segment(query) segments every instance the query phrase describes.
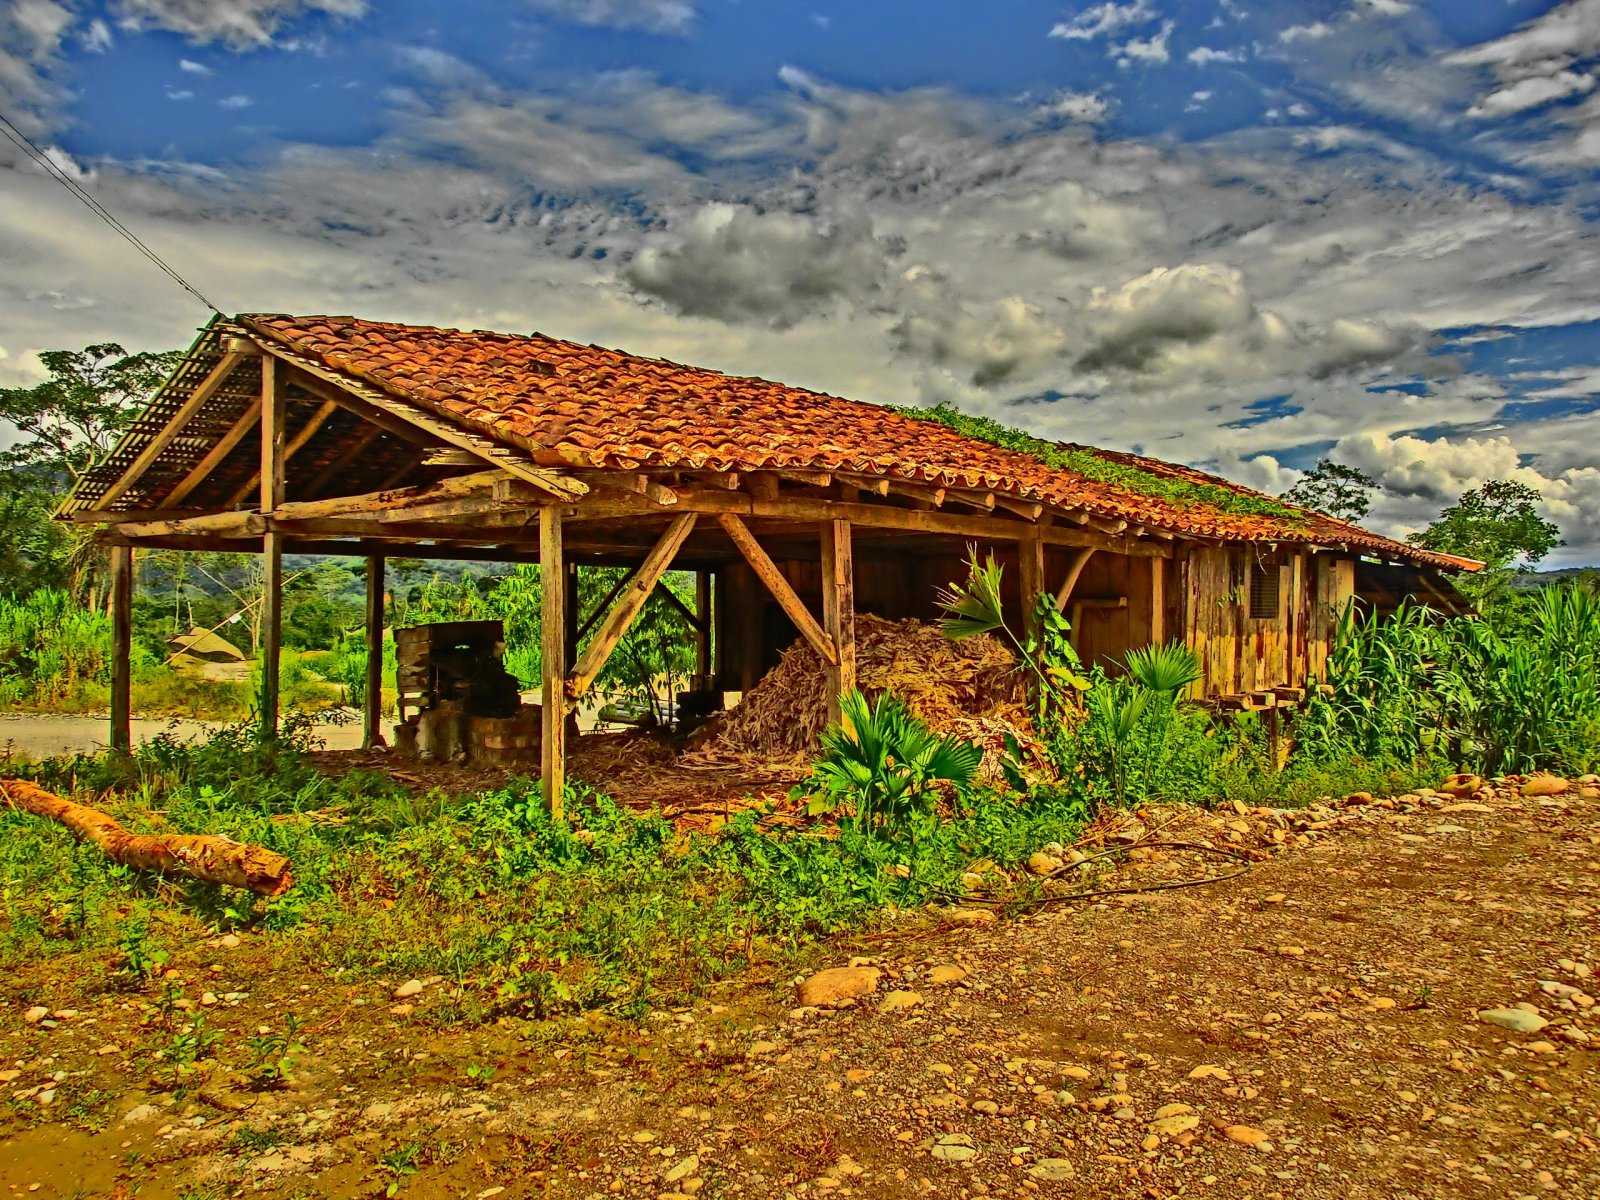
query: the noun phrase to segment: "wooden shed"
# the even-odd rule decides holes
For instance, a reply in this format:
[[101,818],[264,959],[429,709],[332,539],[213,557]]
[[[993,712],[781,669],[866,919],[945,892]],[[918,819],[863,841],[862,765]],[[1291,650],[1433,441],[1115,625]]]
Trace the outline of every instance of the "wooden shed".
[[[1402,590],[1449,612],[1464,607],[1444,573],[1472,565],[1289,506],[1195,470],[1133,456],[1064,445],[1045,457],[966,436],[941,422],[801,389],[544,337],[409,326],[356,319],[262,314],[214,319],[115,449],[85,476],[61,509],[62,519],[100,524],[112,555],[117,641],[111,744],[128,746],[128,628],[134,547],[261,552],[266,558],[263,719],[274,726],[282,554],[364,555],[368,562],[368,626],[381,633],[385,555],[539,563],[567,585],[543,588],[543,776],[552,804],[560,803],[565,720],[668,568],[698,572],[700,671],[728,692],[748,689],[797,635],[807,638],[827,667],[833,701],[854,682],[854,613],[933,618],[936,588],[960,577],[968,553],[993,554],[1006,566],[1007,601],[1022,620],[1022,597],[1048,590],[1069,616],[1081,655],[1104,661],[1152,641],[1187,639],[1204,664],[1196,695],[1246,707],[1288,701],[1324,664],[1339,611],[1367,587],[1380,608]],[[628,565],[634,573],[599,614],[576,613],[576,573],[589,565]],[[378,740],[379,657],[370,662],[366,738]],[[597,629],[580,657],[580,629]]]

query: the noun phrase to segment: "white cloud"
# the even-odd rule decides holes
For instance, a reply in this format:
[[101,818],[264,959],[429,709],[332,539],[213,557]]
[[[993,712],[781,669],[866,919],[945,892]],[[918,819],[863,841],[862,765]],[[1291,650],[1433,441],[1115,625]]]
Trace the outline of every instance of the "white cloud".
[[120,0],[118,9],[123,25],[130,29],[160,28],[183,35],[198,45],[217,41],[235,49],[247,49],[272,43],[282,27],[313,12],[345,19],[359,18],[367,9],[366,0]]
[[233,94],[222,98],[218,102],[218,107],[228,110],[237,110],[253,106],[254,101],[250,96],[243,94]]
[[1107,116],[1111,106],[1109,101],[1100,94],[1062,91],[1038,107],[1035,111],[1042,117],[1055,117],[1087,123],[1097,123]]
[[1243,61],[1246,53],[1241,49],[1231,50],[1222,50],[1202,46],[1190,51],[1186,57],[1190,63],[1203,67],[1214,63],[1235,64]]
[[1126,28],[1152,22],[1161,16],[1146,0],[1134,0],[1130,3],[1120,4],[1108,1],[1087,8],[1069,21],[1056,24],[1049,32],[1048,37],[1072,40],[1089,40],[1117,33]]
[[1491,66],[1501,70],[1532,67],[1568,56],[1586,56],[1600,49],[1600,0],[1568,0],[1504,37],[1450,54],[1445,61],[1453,65]]
[[114,39],[110,26],[104,19],[96,18],[91,20],[80,37],[81,43],[88,53],[104,53],[112,47]]
[[1468,116],[1483,119],[1508,115],[1544,105],[1564,98],[1589,92],[1595,87],[1595,78],[1591,75],[1564,70],[1548,75],[1526,77],[1490,93],[1467,111]]
[[1146,38],[1133,38],[1117,46],[1114,57],[1120,67],[1127,67],[1135,63],[1146,65],[1167,63],[1170,59],[1169,40],[1174,28],[1173,21],[1164,21],[1158,32]]
[[203,77],[211,76],[213,72],[211,68],[202,63],[181,57],[179,64],[180,71]]
[[1354,11],[1360,15],[1368,15],[1376,17],[1393,17],[1403,15],[1411,10],[1410,0],[1356,0]]
[[51,78],[58,65],[63,40],[75,17],[71,10],[53,0],[13,0],[9,5],[0,5],[0,99],[9,117],[27,134],[40,134],[51,125],[50,112],[61,97],[60,86]]
[[165,92],[167,99],[180,102],[192,100],[196,94],[191,90],[168,87]]
[[1331,35],[1336,31],[1334,26],[1325,22],[1318,21],[1305,24],[1289,26],[1279,32],[1279,40],[1286,43],[1321,40]]
[[1018,216],[1029,225],[1018,237],[1019,246],[1042,249],[1067,260],[1124,260],[1158,241],[1167,229],[1162,213],[1125,198],[1113,198],[1070,180],[1018,204]]
[[679,313],[735,322],[754,321],[782,329],[828,310],[839,297],[861,297],[877,287],[884,269],[884,252],[873,240],[870,222],[859,216],[823,223],[789,213],[762,213],[745,206],[712,203],[693,214],[681,236],[642,248],[623,273],[628,285],[640,293],[660,300]]
[[964,302],[946,286],[948,282],[924,268],[913,268],[900,303],[909,310],[890,330],[891,344],[902,353],[931,362],[939,367],[959,367],[973,386],[983,388],[1001,384],[1023,370],[1040,367],[1059,357],[1067,347],[1067,335],[1037,306],[1015,295],[983,303]]
[[626,29],[637,29],[657,33],[685,33],[691,26],[696,16],[696,5],[685,0],[529,0],[533,7],[557,17],[586,25]]

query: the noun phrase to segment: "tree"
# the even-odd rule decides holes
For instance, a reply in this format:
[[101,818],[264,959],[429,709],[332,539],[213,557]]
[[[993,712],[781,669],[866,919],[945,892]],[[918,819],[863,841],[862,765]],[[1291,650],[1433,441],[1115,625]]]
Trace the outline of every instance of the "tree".
[[1542,560],[1552,549],[1565,544],[1556,525],[1538,515],[1535,507],[1541,496],[1537,490],[1525,484],[1507,480],[1493,480],[1464,494],[1423,531],[1410,535],[1409,541],[1425,549],[1481,560],[1488,572],[1499,572],[1515,566],[1530,566]]
[[1354,523],[1364,518],[1370,510],[1372,500],[1371,493],[1379,488],[1378,482],[1363,471],[1323,458],[1288,491],[1282,494],[1282,499],[1338,520]]
[[64,491],[81,478],[92,462],[109,451],[127,425],[182,356],[180,351],[128,355],[121,345],[103,342],[78,351],[48,351],[39,355],[50,377],[29,388],[0,388],[0,423],[14,426],[20,438],[0,451],[0,591],[26,592],[40,586],[69,585],[93,606],[97,601],[96,579],[103,558],[88,529],[56,525],[48,519]]
[[44,381],[29,388],[0,388],[0,419],[14,425],[24,438],[0,452],[0,469],[34,468],[57,477],[60,483],[75,482],[92,463],[110,450],[118,436],[182,357],[182,351],[148,352],[130,355],[117,343],[101,343],[76,351],[45,351],[38,356],[51,375]]

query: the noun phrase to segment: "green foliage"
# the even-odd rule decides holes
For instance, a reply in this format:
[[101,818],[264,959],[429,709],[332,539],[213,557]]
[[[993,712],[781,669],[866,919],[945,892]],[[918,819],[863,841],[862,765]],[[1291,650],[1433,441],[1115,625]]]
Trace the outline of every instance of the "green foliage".
[[245,1072],[253,1085],[262,1090],[284,1086],[291,1079],[296,1055],[306,1053],[306,1047],[297,1040],[303,1023],[295,1014],[286,1014],[283,1031],[259,1032],[246,1038],[245,1045],[251,1057]]
[[1341,521],[1359,523],[1370,510],[1373,492],[1380,488],[1377,480],[1359,469],[1336,463],[1323,457],[1312,470],[1304,474],[1282,498],[1289,502]]
[[971,786],[982,759],[982,749],[962,739],[937,737],[895,697],[882,694],[870,707],[861,692],[853,690],[841,698],[841,724],[829,728],[822,736],[822,752],[809,778],[795,787],[794,796],[810,798],[809,813],[841,811],[861,830],[892,838],[915,836],[934,819],[941,793],[952,789],[958,796]]
[[1295,726],[1301,753],[1326,763],[1351,755],[1373,762],[1450,761],[1479,770],[1524,772],[1544,768],[1578,773],[1593,769],[1600,761],[1600,600],[1581,586],[1549,586],[1526,603],[1487,610],[1481,618],[1442,619],[1425,608],[1405,605],[1386,621],[1362,621],[1353,608],[1343,613],[1328,666],[1329,694],[1315,694]]
[[28,388],[0,388],[0,419],[16,427],[23,437],[0,453],[0,470],[38,467],[76,479],[94,458],[104,455],[133,416],[181,358],[181,352],[127,354],[121,345],[103,342],[78,351],[44,351],[38,356],[50,375],[45,381]]
[[1245,513],[1272,517],[1292,525],[1304,524],[1303,514],[1271,497],[1155,472],[1113,460],[1092,449],[1046,441],[986,417],[969,415],[944,402],[931,408],[897,406],[894,410],[912,418],[935,421],[972,438],[1031,456],[1048,466],[1183,507],[1205,506],[1229,514]]
[[1553,549],[1565,544],[1556,525],[1540,517],[1536,508],[1541,493],[1525,484],[1506,480],[1494,480],[1464,494],[1423,531],[1411,535],[1409,541],[1426,549],[1477,559],[1492,573],[1538,563]]

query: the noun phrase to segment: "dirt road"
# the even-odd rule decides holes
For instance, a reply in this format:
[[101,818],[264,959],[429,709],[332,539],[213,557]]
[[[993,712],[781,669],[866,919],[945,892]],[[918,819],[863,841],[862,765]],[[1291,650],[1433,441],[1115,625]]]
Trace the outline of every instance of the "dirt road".
[[[2,713],[0,717],[0,756],[20,756],[35,760],[53,757],[100,753],[106,749],[107,721],[106,716],[39,713]],[[175,718],[134,718],[130,723],[133,742],[137,745],[161,734],[169,734],[183,741],[198,740],[218,728],[219,723]],[[314,727],[314,735],[330,750],[356,749],[361,745],[360,719],[352,714],[351,718],[337,723],[320,723]]]
[[[3,1094],[12,1097],[0,1139],[0,1185],[7,1195],[171,1197],[248,1196],[585,1197],[991,1196],[1392,1198],[1600,1196],[1600,1022],[1586,989],[1600,991],[1600,798],[1568,795],[1358,808],[1288,851],[1223,884],[1050,908],[1011,923],[961,925],[908,918],[906,929],[835,949],[828,966],[866,955],[884,975],[870,994],[839,1010],[798,1010],[791,980],[753,981],[715,1002],[629,1024],[595,1018],[440,1029],[451,988],[435,979],[398,1002],[388,989],[298,976],[243,944],[200,947],[181,988],[235,1039],[299,1013],[304,1062],[288,1090],[250,1093],[212,1085],[180,1102],[147,1086],[150,1009],[142,1000],[104,995],[47,1028],[18,1021],[27,1004],[51,1005],[45,969],[4,980]],[[1256,812],[1238,818],[1254,834],[1275,819]]]

